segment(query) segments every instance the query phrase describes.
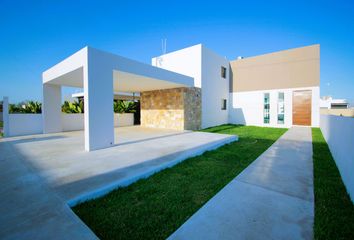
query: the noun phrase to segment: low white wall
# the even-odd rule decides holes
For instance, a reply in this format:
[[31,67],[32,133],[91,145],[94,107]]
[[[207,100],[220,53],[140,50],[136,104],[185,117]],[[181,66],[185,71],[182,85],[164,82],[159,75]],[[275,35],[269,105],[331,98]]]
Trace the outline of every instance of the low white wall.
[[43,132],[42,123],[42,114],[9,114],[8,117],[8,136],[17,136],[24,135],[39,134]]
[[61,115],[62,131],[73,131],[84,130],[84,114],[69,114],[63,113]]
[[[43,121],[42,114],[9,114],[9,132],[8,136],[16,136],[25,135],[38,134],[43,133]],[[71,131],[84,130],[84,114],[63,114],[61,115],[62,131]],[[114,114],[114,126],[117,127],[130,126],[134,125],[134,113],[125,113],[123,114]]]
[[[62,114],[62,127],[63,131],[70,131],[83,130],[84,128],[84,114]],[[133,113],[129,113],[119,114],[115,113],[114,116],[114,127],[117,127],[130,126],[134,125],[134,115]]]
[[329,115],[320,115],[320,127],[324,137],[329,147],[333,157],[340,172],[342,179],[351,198],[354,203],[354,173],[353,175],[354,167],[354,118]]
[[130,126],[134,125],[134,114],[132,113],[126,113],[122,114],[114,114],[114,126],[117,127]]

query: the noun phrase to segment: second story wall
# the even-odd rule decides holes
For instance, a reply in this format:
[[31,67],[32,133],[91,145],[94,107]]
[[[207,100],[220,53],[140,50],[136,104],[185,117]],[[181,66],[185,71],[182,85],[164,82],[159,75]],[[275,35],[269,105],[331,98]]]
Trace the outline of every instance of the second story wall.
[[238,92],[264,90],[278,89],[295,88],[320,86],[320,45],[312,45],[309,46],[282,51],[272,53],[248,58],[231,61],[230,63],[232,70],[232,78],[230,86],[230,92]]
[[201,54],[202,44],[197,45],[186,48],[156,57],[152,58],[152,65],[161,68],[178,73],[195,78],[194,79],[194,86],[201,88]]

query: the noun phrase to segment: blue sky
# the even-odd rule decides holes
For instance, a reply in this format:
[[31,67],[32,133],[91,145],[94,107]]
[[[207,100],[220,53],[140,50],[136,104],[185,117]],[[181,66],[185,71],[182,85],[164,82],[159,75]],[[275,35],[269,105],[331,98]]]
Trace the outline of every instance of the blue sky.
[[217,1],[199,3],[191,1],[73,1],[58,0],[46,1],[16,1],[0,0],[0,97],[9,95],[11,103],[26,100],[41,100],[41,73],[48,68],[87,45],[111,52],[150,64],[150,58],[161,54],[161,38],[167,38],[167,52],[200,43],[231,60],[241,55],[247,57],[285,49],[320,43],[321,47],[321,95],[331,95],[337,98],[346,98],[354,104],[354,1],[273,1]]

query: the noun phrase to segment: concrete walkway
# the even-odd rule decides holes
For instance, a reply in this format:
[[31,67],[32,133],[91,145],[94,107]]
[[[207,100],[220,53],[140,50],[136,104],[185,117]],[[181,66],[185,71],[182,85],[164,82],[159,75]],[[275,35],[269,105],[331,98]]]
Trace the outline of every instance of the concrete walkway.
[[314,205],[313,182],[312,143],[311,128],[301,127],[292,127],[275,143],[254,162],[208,202],[174,233],[168,239],[288,239],[313,239]]

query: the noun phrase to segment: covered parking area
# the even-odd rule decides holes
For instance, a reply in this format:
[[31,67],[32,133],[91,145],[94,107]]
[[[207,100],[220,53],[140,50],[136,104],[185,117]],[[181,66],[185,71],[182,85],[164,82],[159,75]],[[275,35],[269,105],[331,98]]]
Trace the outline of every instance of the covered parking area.
[[[85,101],[84,112],[84,122],[85,130],[84,132],[85,150],[88,151],[110,147],[114,145],[114,125],[113,100],[114,92],[137,92],[142,93],[147,92],[145,98],[154,99],[156,100],[143,105],[147,108],[151,108],[154,112],[155,119],[157,119],[161,106],[156,101],[160,101],[156,95],[156,91],[160,91],[159,95],[172,101],[165,104],[169,106],[174,105],[183,105],[174,108],[179,108],[183,109],[182,117],[184,122],[184,106],[189,102],[198,102],[193,98],[200,98],[200,90],[187,90],[193,89],[194,79],[190,77],[162,69],[89,47],[85,47],[43,73],[43,133],[53,133],[62,132],[61,113],[61,104],[62,100],[61,91],[62,86],[83,88]],[[144,114],[144,120],[146,123],[151,122],[151,115]],[[184,123],[183,129],[190,128],[198,128],[189,123]],[[191,110],[193,117],[199,118],[200,113]],[[181,100],[181,96],[189,96]],[[171,119],[176,119],[175,113]],[[165,118],[161,122],[166,123]],[[154,127],[159,127],[152,124],[150,125]],[[192,110],[196,107],[190,106]],[[140,97],[144,99],[144,94]]]

